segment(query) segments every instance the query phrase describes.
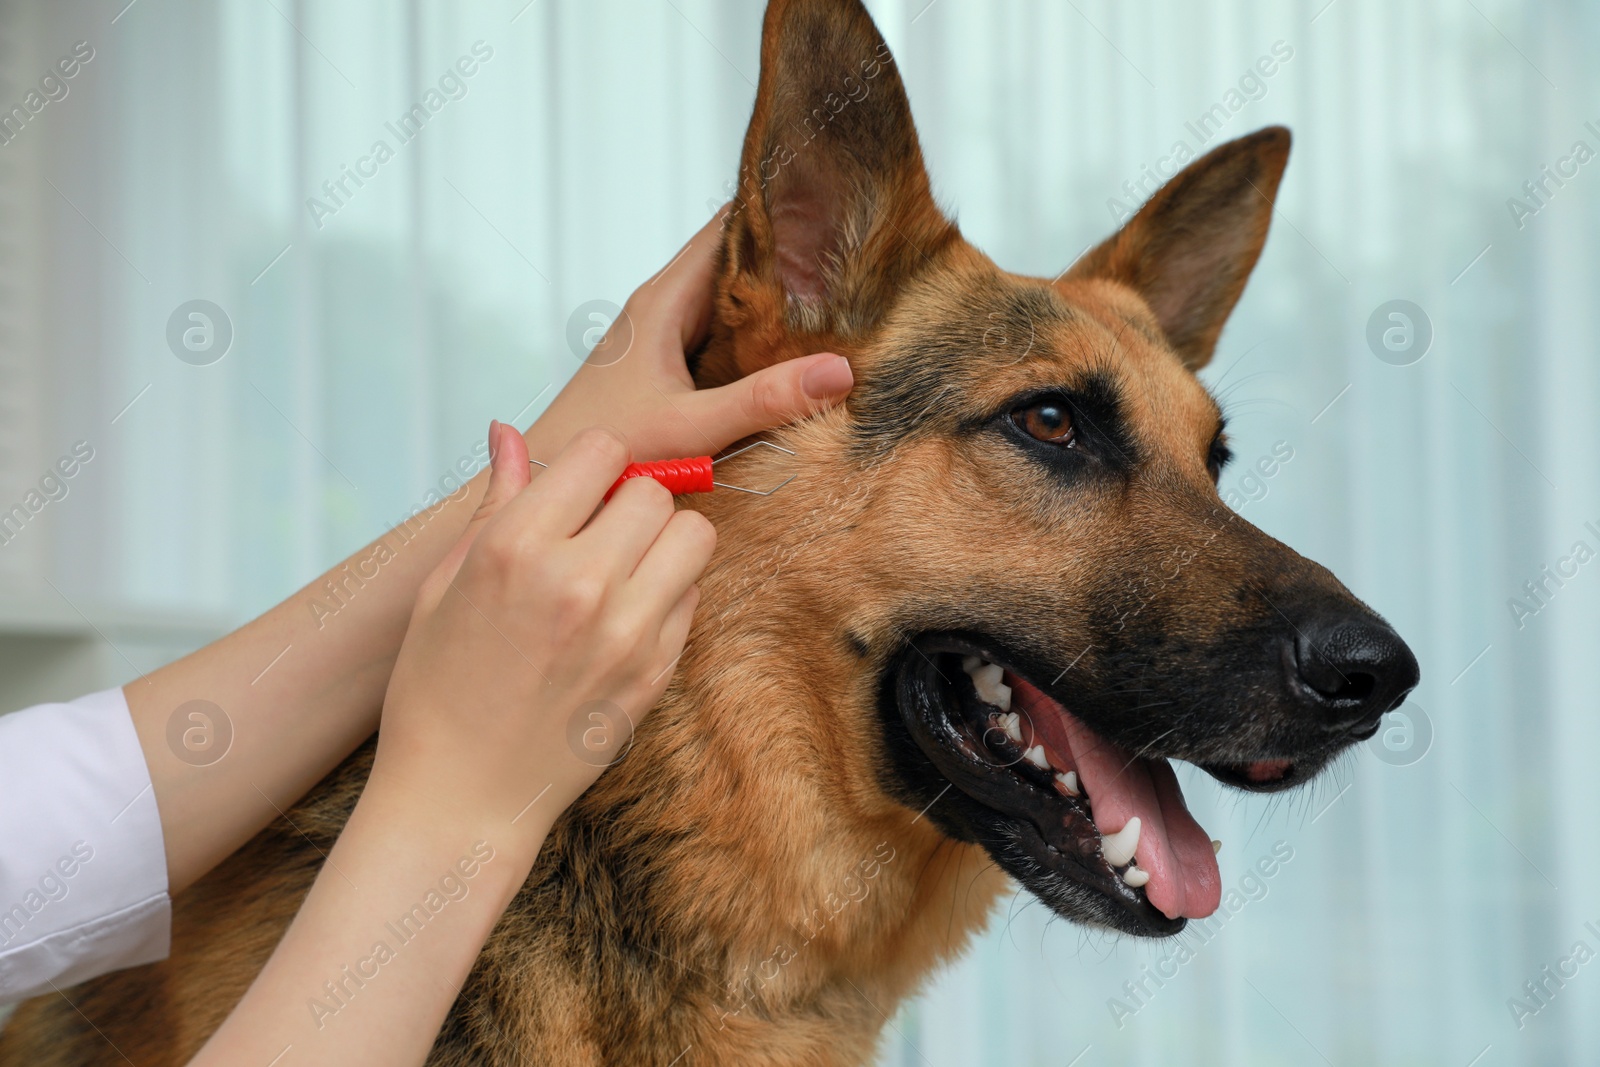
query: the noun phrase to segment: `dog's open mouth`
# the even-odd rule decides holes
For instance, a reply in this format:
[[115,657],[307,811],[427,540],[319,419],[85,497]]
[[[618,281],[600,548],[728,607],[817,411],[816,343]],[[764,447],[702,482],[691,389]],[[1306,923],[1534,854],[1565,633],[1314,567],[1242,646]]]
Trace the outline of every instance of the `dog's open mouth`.
[[[1031,889],[1041,890],[1033,881],[1068,879],[1098,894],[1109,907],[1092,908],[1105,922],[1131,933],[1159,936],[1178,932],[1188,918],[1203,918],[1215,912],[1222,889],[1214,842],[1189,813],[1170,762],[1158,754],[1132,752],[1098,733],[1045,691],[1058,679],[1030,679],[998,646],[977,637],[943,635],[918,638],[902,657],[898,688],[899,711],[917,743],[951,784],[998,818],[990,827],[972,826],[973,834],[1019,862],[1000,862]],[[1302,778],[1296,763],[1282,758],[1204,767],[1222,781],[1261,791],[1285,788]],[[1063,895],[1046,889],[1045,900]]]

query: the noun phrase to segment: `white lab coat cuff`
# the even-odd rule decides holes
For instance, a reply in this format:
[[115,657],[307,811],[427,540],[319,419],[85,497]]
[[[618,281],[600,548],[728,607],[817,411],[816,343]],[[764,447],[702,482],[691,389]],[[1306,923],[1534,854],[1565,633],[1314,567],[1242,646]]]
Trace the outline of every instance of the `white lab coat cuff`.
[[0,717],[0,1004],[43,993],[113,970],[161,960],[169,954],[171,917],[164,838],[148,769],[122,690],[112,689],[65,704],[43,705]]

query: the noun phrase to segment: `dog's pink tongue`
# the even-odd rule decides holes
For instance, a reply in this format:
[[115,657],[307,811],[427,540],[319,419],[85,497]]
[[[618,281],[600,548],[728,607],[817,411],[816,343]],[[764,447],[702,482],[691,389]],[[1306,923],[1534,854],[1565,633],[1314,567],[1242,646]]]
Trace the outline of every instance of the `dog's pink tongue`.
[[1103,835],[1118,832],[1135,816],[1142,824],[1134,861],[1150,876],[1145,888],[1147,899],[1167,917],[1205,918],[1215,911],[1220,901],[1220,871],[1208,836],[1188,812],[1172,768],[1165,759],[1139,759],[1101,737],[1034,686],[1015,676],[1006,678],[1028,716],[1049,747],[1063,754],[1070,752],[1093,812],[1095,825]]

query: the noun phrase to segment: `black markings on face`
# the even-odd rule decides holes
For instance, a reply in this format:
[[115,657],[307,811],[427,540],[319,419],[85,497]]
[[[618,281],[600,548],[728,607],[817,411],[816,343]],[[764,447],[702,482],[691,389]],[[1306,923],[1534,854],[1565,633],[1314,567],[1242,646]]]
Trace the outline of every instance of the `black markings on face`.
[[977,415],[964,400],[967,387],[986,373],[1047,354],[1046,338],[1074,320],[1074,312],[1043,286],[1019,286],[997,277],[978,287],[967,289],[942,306],[936,298],[921,298],[930,308],[930,315],[893,340],[889,354],[850,400],[855,426],[853,451],[863,459],[880,458],[903,440],[933,432],[954,432]]

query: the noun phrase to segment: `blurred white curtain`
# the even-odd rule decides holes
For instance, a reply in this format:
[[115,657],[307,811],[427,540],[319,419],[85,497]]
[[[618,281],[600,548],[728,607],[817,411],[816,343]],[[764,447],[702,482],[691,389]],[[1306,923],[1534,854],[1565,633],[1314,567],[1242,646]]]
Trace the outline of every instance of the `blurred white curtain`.
[[[1009,269],[1052,275],[1114,226],[1118,205],[1211,115],[1209,143],[1283,121],[1298,139],[1267,252],[1207,376],[1227,402],[1240,465],[1225,480],[1250,519],[1331,568],[1409,637],[1425,675],[1385,761],[1364,749],[1313,792],[1276,802],[1236,798],[1191,775],[1184,782],[1240,902],[1212,936],[1194,930],[1177,947],[1092,935],[1051,919],[1026,896],[1007,902],[986,938],[895,1020],[882,1054],[890,1064],[1592,1063],[1600,1043],[1600,964],[1568,963],[1578,942],[1600,953],[1600,863],[1589,822],[1600,804],[1595,656],[1600,565],[1571,563],[1576,541],[1600,552],[1595,349],[1599,163],[1573,161],[1575,141],[1600,151],[1595,65],[1600,9],[1572,0],[1007,1],[879,0],[871,5],[905,72],[937,190],[973,240]],[[755,88],[760,6],[747,0],[506,0],[496,3],[80,0],[7,10],[5,106],[82,40],[95,56],[0,154],[1,217],[22,227],[0,267],[28,267],[0,296],[8,327],[6,421],[31,472],[87,439],[98,456],[53,511],[49,544],[0,559],[10,580],[133,603],[250,615],[423,501],[498,417],[527,423],[574,367],[568,319],[589,300],[623,301],[726,196]],[[198,298],[222,307],[234,333],[230,351],[209,367],[180,362],[166,340],[173,311]],[[1367,338],[1374,311],[1402,298],[1420,306],[1433,337],[1421,361],[1379,360]],[[389,130],[432,86],[443,102],[413,139]],[[1247,471],[1276,449],[1293,453],[1267,478]],[[364,162],[383,139],[393,158]]]

